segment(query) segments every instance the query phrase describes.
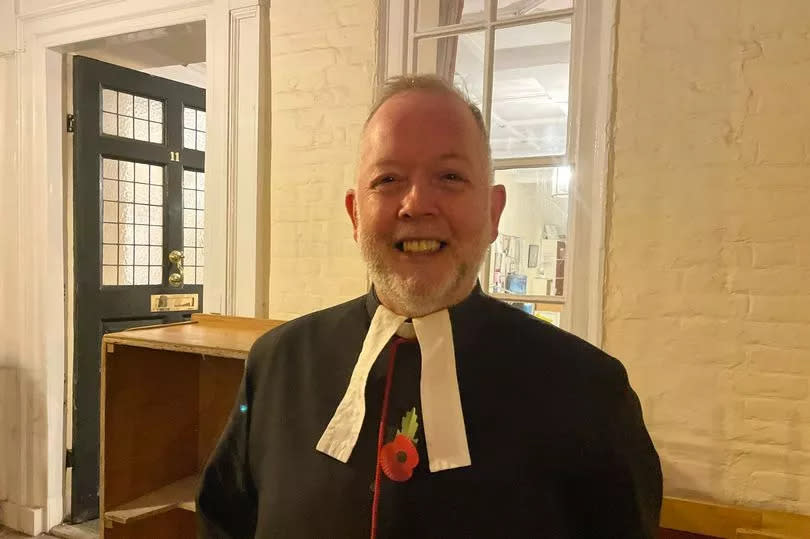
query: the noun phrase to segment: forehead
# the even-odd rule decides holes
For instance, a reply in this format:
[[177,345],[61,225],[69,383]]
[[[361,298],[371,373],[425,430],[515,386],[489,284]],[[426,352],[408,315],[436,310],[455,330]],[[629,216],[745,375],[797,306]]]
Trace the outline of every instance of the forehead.
[[362,153],[365,158],[425,159],[448,153],[456,153],[464,155],[477,164],[484,154],[480,130],[467,105],[453,94],[419,90],[399,94],[386,101],[376,112],[367,125],[362,144]]

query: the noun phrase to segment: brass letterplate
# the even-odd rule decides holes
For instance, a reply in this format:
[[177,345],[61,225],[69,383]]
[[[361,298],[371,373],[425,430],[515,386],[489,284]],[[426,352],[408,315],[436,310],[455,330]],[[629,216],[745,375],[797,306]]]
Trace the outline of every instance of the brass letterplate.
[[198,309],[198,294],[161,294],[151,295],[151,312],[193,311]]

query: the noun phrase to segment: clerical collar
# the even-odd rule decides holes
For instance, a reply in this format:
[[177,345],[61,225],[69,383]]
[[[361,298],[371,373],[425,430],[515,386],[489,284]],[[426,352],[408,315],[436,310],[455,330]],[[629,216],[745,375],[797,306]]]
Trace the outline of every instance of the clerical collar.
[[[365,414],[365,388],[371,367],[395,333],[407,338],[411,330],[418,340],[422,361],[420,389],[421,395],[423,427],[431,472],[469,466],[471,463],[458,385],[453,334],[450,312],[446,309],[412,320],[412,329],[408,327],[405,316],[395,314],[380,303],[373,290],[366,297],[371,323],[345,394],[334,415],[316,446],[317,450],[346,463],[357,441]],[[464,305],[482,293],[477,283],[470,296],[450,310],[464,309]]]

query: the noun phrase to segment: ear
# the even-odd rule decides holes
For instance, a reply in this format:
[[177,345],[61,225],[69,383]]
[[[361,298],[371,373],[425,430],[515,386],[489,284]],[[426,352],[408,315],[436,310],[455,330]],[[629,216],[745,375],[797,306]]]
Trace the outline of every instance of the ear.
[[349,189],[346,193],[345,198],[345,206],[353,227],[353,236],[355,241],[357,241],[357,231],[358,227],[357,218],[357,207],[356,194],[353,189]]
[[506,193],[504,185],[495,185],[490,188],[490,217],[491,223],[490,244],[497,238],[500,219],[506,203]]

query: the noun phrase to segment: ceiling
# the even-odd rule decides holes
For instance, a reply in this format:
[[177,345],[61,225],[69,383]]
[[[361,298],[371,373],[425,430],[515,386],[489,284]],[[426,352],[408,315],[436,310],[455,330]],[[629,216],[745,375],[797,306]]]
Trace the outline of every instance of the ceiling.
[[73,44],[65,48],[63,52],[84,56],[200,87],[205,87],[206,75],[205,52],[205,21],[195,22],[101,38]]
[[[571,17],[496,29],[492,97],[491,139],[494,157],[499,158],[557,155],[565,154],[569,88],[569,69],[571,50]],[[437,70],[447,69],[442,53],[455,48],[454,82],[479,104],[483,102],[485,41],[485,31],[467,32],[458,37],[437,38],[442,45],[436,46],[436,37],[419,40],[419,56],[426,53],[425,60],[419,60],[419,69],[431,69],[431,58],[435,56]],[[573,0],[497,0],[498,20],[546,11],[572,8]],[[490,0],[455,0],[455,6],[462,6],[461,23],[480,22],[485,19],[484,9]],[[452,6],[436,0],[421,0],[418,21],[429,23],[453,13],[441,14],[443,8]]]
[[[498,19],[518,16],[547,11],[572,8],[572,0],[497,0]],[[461,23],[480,21],[485,18],[484,11],[485,5],[489,0],[463,0]],[[435,9],[437,0],[428,0],[425,3],[431,6],[427,9]]]

